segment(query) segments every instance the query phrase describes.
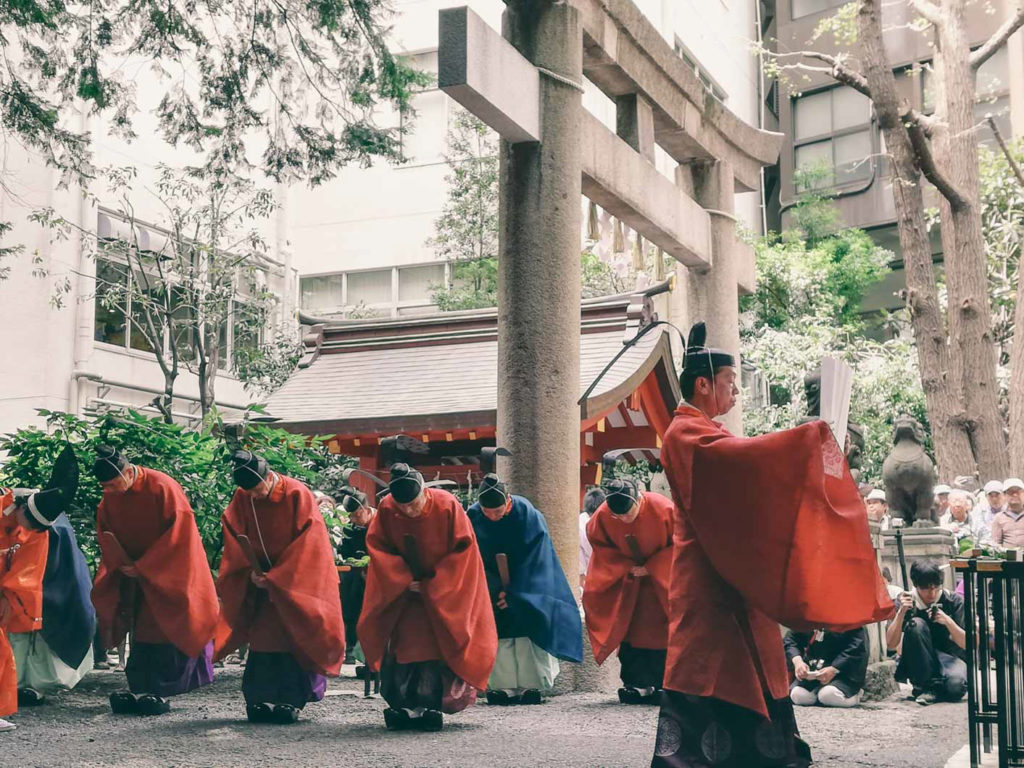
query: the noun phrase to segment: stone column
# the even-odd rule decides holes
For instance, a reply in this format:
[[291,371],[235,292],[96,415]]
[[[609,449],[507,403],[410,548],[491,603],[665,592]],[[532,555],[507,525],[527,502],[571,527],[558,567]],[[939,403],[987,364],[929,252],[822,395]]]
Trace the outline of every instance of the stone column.
[[[578,525],[580,468],[579,375],[581,215],[580,208],[582,170],[578,128],[581,117],[581,91],[542,73],[540,80],[542,143],[500,143],[500,239],[498,281],[498,350],[497,439],[514,454],[501,465],[513,492],[530,498],[546,516],[552,539],[571,585],[578,583]],[[510,0],[503,17],[503,34],[531,63],[577,83],[582,83],[582,33],[576,8],[566,3],[552,3],[547,0]]]
[[[702,274],[691,269],[690,282],[697,300],[691,304],[691,321],[705,320],[708,328],[708,344],[728,351],[740,361],[739,320],[738,316],[737,249],[736,223],[734,219],[734,176],[732,167],[726,160],[692,163],[694,195],[697,202],[706,209],[719,212],[711,214],[712,256],[712,268]],[[742,401],[720,420],[733,434],[742,435]]]

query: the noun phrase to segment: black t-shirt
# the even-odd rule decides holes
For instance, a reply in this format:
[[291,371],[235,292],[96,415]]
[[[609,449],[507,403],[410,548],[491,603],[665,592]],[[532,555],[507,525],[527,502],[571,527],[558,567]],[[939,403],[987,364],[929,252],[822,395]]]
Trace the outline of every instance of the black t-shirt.
[[[927,622],[931,633],[933,646],[936,651],[941,651],[961,659],[966,660],[966,651],[958,646],[951,638],[949,631],[946,627],[931,620],[927,612],[915,606],[908,614],[915,618],[921,618]],[[965,623],[964,614],[964,598],[957,594],[949,592],[943,589],[937,602],[939,606],[959,627],[964,628]]]

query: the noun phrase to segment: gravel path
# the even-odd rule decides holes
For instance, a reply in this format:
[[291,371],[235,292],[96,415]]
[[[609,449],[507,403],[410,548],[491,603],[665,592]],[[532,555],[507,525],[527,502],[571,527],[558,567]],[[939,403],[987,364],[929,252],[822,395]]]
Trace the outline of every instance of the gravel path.
[[[383,727],[381,699],[363,700],[361,683],[351,679],[332,680],[326,700],[309,706],[296,726],[251,726],[245,721],[240,690],[241,668],[217,669],[217,681],[205,689],[174,699],[172,713],[158,718],[113,717],[106,696],[124,685],[123,672],[93,672],[73,691],[53,699],[49,705],[23,710],[14,719],[20,728],[0,735],[0,766],[22,767],[113,766],[120,768],[308,766],[343,766],[347,768],[432,768],[444,766],[479,766],[487,768],[529,768],[536,766],[571,768],[642,768],[650,763],[657,717],[657,708],[623,707],[605,694],[561,696],[539,707],[494,708],[483,704],[446,719],[444,732],[431,734],[387,733]],[[818,765],[833,768],[934,768],[940,768],[966,742],[965,705],[937,705],[926,708],[895,699],[843,712],[807,708],[798,712],[802,733],[813,749]]]

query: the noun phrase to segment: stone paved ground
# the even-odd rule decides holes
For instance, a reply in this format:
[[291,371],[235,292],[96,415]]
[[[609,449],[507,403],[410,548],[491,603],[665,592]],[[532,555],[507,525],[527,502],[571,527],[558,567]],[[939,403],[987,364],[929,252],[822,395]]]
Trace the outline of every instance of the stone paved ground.
[[[19,730],[0,734],[0,767],[115,766],[119,768],[310,766],[342,766],[346,768],[431,768],[445,766],[603,768],[640,768],[649,765],[657,716],[656,708],[622,707],[605,694],[562,696],[540,707],[492,708],[483,703],[447,720],[444,732],[433,734],[390,734],[383,729],[381,701],[361,699],[361,683],[351,680],[334,681],[325,701],[310,706],[297,726],[252,726],[245,722],[241,704],[239,667],[218,670],[218,681],[210,687],[175,700],[173,713],[159,718],[112,717],[107,706],[106,695],[124,684],[122,672],[94,672],[76,689],[46,706],[22,711],[15,718]],[[966,741],[964,705],[938,705],[926,708],[895,699],[845,712],[811,709],[798,712],[802,733],[813,748],[818,765],[833,768],[940,768]]]

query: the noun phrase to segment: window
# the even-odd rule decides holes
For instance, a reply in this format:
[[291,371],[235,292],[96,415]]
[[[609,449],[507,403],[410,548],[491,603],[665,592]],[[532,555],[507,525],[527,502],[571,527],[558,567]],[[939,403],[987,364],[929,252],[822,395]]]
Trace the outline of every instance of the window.
[[690,52],[677,36],[675,43],[675,52],[695,74],[703,85],[706,91],[723,104],[727,102],[728,96],[724,89],[720,86],[700,64],[696,57]]
[[410,267],[399,268],[399,302],[429,301],[433,289],[445,284],[445,265],[441,263]]
[[792,18],[795,19],[845,5],[850,0],[792,0]]
[[126,316],[128,277],[128,271],[125,265],[97,258],[96,272],[94,340],[123,347],[126,342]]
[[322,276],[304,277],[300,279],[301,306],[305,309],[312,310],[324,310],[340,308],[345,305],[344,290],[344,274],[335,274]]
[[[157,231],[139,225],[133,234],[125,223],[107,214],[98,214],[99,254],[96,259],[94,341],[125,349],[153,353],[154,346],[169,352],[173,341],[183,364],[190,365],[196,362],[195,293],[202,287],[180,275],[157,278],[156,256],[144,245],[165,237]],[[236,274],[230,287],[239,296],[224,308],[228,318],[217,328],[220,345],[218,368],[226,372],[237,359],[234,344],[256,346],[262,339],[262,324],[252,326],[241,322],[245,312],[260,311],[251,306],[253,300],[246,298],[242,282]],[[153,302],[159,314],[153,319],[155,327],[151,327],[147,318],[147,302]],[[169,326],[160,314],[168,301],[171,314]]]
[[841,86],[794,98],[793,109],[795,147],[795,166],[799,171],[821,167],[828,170],[819,178],[815,177],[810,185],[816,187],[841,186],[866,180],[872,173],[871,157],[873,153],[870,102],[866,97],[849,87]]
[[387,269],[348,273],[347,304],[351,306],[362,304],[371,305],[392,303],[392,269]]
[[[1003,46],[978,69],[976,74],[974,115],[977,127],[978,143],[987,143],[994,142],[994,136],[986,121],[988,114],[993,117],[1002,135],[1009,138],[1012,134],[1010,115],[1009,82],[1009,55],[1007,47]],[[921,69],[922,107],[926,115],[935,112],[934,73],[928,65]]]

